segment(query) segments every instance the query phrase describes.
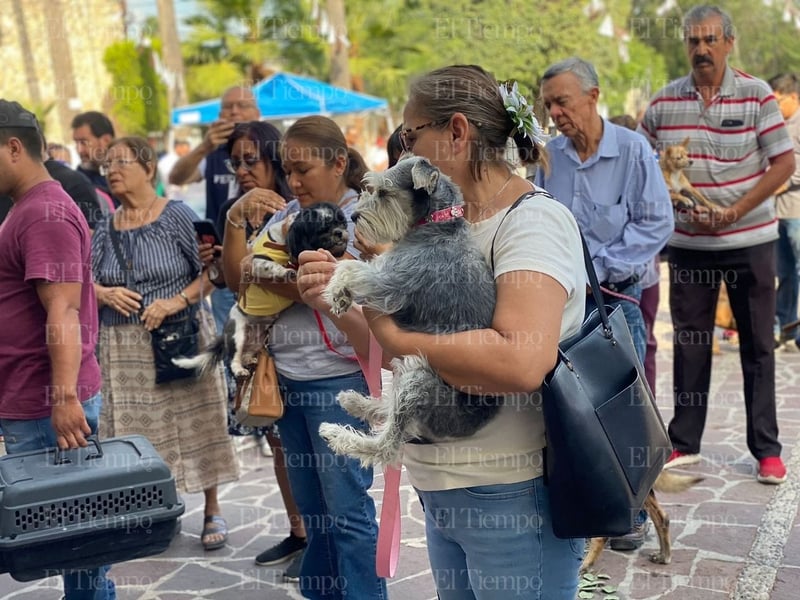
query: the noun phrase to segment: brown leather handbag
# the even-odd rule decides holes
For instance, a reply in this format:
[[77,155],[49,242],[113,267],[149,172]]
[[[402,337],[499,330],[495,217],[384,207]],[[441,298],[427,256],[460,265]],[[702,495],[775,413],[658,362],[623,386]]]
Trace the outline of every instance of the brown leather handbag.
[[264,343],[258,352],[255,366],[248,377],[241,382],[237,382],[237,391],[234,403],[234,416],[241,425],[253,427],[262,427],[272,424],[283,416],[284,410],[284,404],[279,385],[277,373],[272,355],[270,354],[268,345],[273,323],[266,332]]

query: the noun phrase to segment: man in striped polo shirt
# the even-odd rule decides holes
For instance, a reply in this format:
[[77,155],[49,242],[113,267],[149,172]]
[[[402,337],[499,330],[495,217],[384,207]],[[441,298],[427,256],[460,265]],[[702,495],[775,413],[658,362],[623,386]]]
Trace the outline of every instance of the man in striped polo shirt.
[[692,184],[720,207],[713,212],[701,207],[676,214],[676,225],[669,249],[670,273],[670,306],[674,328],[674,416],[668,429],[674,449],[667,467],[700,462],[700,444],[707,413],[715,307],[721,284],[725,283],[739,331],[747,422],[747,443],[750,451],[759,462],[758,481],[776,484],[785,481],[786,471],[780,456],[775,400],[774,351],[773,325],[775,316],[775,241],[778,237],[772,193],[793,173],[795,165],[791,142],[773,94],[766,83],[728,66],[727,58],[734,46],[734,29],[730,17],[716,6],[696,6],[686,13],[683,23],[684,41],[692,72],[661,89],[651,101],[639,129],[659,151],[688,137],[692,164],[685,172]]

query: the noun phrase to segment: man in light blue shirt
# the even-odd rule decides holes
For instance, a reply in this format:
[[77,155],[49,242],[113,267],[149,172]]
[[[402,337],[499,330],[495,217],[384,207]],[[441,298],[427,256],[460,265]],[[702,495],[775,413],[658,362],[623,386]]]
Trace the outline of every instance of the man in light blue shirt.
[[[538,170],[535,182],[571,210],[584,235],[607,305],[621,305],[638,355],[644,363],[647,334],[639,304],[642,290],[639,282],[653,259],[667,243],[674,229],[674,217],[668,191],[650,144],[641,134],[605,121],[598,112],[599,84],[596,71],[591,63],[574,57],[549,66],[543,77],[541,95],[552,120],[561,134],[546,145],[550,160],[549,171]],[[615,550],[634,550],[642,545],[646,531],[646,513],[640,511],[629,534],[609,541]],[[587,314],[596,307],[589,294],[587,298]]]
[[[642,135],[604,120],[597,111],[599,88],[597,73],[591,63],[573,57],[550,66],[544,74],[541,90],[544,103],[561,135],[546,144],[550,160],[549,172],[537,171],[536,184],[546,189],[571,210],[585,237],[607,304],[621,304],[640,359],[645,360],[646,332],[638,305],[641,295],[640,280],[652,260],[666,244],[674,230],[673,212],[667,189],[651,147]],[[594,308],[593,301],[586,311]]]

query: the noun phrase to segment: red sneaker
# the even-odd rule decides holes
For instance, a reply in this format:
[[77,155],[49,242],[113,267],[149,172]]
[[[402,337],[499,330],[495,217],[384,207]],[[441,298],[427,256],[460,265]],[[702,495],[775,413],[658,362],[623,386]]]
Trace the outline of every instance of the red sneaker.
[[673,450],[663,468],[667,469],[680,466],[695,464],[699,463],[701,460],[700,454],[688,454],[682,453],[676,450]]
[[782,459],[778,456],[762,458],[759,462],[759,471],[757,476],[757,480],[762,483],[769,484],[780,484],[786,481],[786,469]]

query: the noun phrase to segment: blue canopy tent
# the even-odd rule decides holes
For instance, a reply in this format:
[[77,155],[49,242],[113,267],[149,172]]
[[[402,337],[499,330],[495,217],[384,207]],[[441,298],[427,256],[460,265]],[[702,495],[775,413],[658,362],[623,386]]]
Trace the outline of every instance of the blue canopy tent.
[[[285,73],[278,73],[254,85],[253,89],[263,120],[295,119],[310,115],[330,115],[388,109],[388,102],[383,99],[343,89],[306,77]],[[203,125],[212,123],[218,116],[222,99],[215,99],[172,109],[171,119],[172,125]]]

